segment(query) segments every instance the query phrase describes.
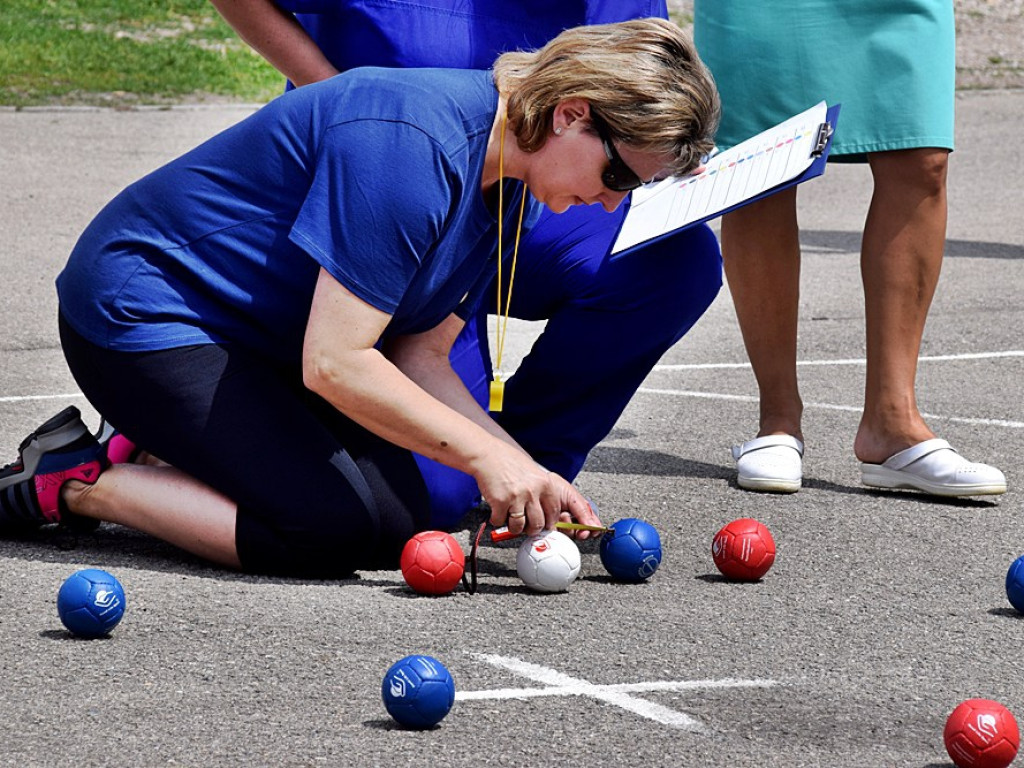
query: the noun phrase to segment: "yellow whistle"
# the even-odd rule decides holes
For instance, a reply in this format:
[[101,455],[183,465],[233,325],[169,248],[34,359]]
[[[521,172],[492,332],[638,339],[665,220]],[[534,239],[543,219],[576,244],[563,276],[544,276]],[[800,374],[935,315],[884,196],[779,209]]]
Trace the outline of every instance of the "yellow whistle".
[[496,413],[502,411],[504,391],[504,382],[499,379],[495,379],[490,382],[489,389],[489,410]]

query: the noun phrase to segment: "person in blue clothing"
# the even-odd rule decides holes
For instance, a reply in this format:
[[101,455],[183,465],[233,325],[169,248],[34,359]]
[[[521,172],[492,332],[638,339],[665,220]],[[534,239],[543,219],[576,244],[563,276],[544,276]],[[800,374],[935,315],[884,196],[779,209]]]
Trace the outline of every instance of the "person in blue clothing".
[[113,463],[123,447],[89,433],[74,407],[54,416],[21,443],[19,460],[0,471],[0,529],[103,520],[135,527],[216,563],[255,572],[328,577],[395,562],[410,534],[428,526],[427,486],[411,451],[471,476],[492,509],[491,522],[516,532],[536,532],[567,516],[594,525],[600,520],[570,482],[539,463],[483,410],[450,367],[449,350],[493,277],[498,223],[515,243],[528,196],[557,214],[586,203],[613,210],[643,181],[692,171],[711,147],[718,114],[717,92],[689,40],[670,22],[650,19],[566,30],[538,51],[502,54],[491,70],[361,68],[281,96],[256,113],[123,190],[87,227],[57,281],[62,345],[72,373],[95,408],[147,454],[132,463]]
[[[492,415],[539,463],[573,481],[589,453],[609,432],[655,363],[694,326],[716,297],[723,281],[718,242],[705,224],[612,257],[610,251],[628,206],[609,212],[598,206],[580,206],[561,216],[544,207],[523,237],[509,310],[512,317],[547,323],[532,349],[506,384],[503,408]],[[454,0],[404,0],[400,3],[359,0],[212,0],[214,6],[248,43],[298,87],[362,66],[485,68],[503,51],[539,47],[567,27],[669,15],[664,0],[508,0],[501,2]],[[486,317],[497,313],[495,285],[490,287],[478,315],[471,318],[453,348],[453,366],[481,404],[486,404],[491,365]],[[444,528],[458,521],[479,494],[471,477],[417,456],[422,471],[438,480],[431,483],[434,523]]]

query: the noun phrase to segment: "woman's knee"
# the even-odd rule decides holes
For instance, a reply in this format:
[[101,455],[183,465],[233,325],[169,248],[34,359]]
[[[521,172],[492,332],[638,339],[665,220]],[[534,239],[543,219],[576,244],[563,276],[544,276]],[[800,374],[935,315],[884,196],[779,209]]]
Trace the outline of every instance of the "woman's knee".
[[948,171],[949,150],[942,148],[919,148],[913,149],[875,153],[868,156],[876,187],[890,187],[915,190],[921,195],[932,197],[945,194]]
[[717,238],[708,226],[702,224],[645,246],[635,254],[638,269],[643,269],[645,279],[631,282],[639,300],[657,317],[670,325],[686,324],[691,325],[708,309],[718,294],[722,285],[722,258]]

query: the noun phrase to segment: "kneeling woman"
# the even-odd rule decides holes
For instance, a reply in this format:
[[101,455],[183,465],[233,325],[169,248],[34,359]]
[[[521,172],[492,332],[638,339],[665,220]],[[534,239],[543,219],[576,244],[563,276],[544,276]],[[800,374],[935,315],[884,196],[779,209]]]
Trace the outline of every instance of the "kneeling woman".
[[[428,521],[427,490],[412,451],[472,475],[493,512],[491,522],[534,533],[566,516],[596,525],[597,518],[573,485],[537,464],[479,406],[450,368],[447,351],[493,275],[500,220],[510,246],[526,188],[556,213],[586,203],[614,210],[638,181],[689,172],[710,149],[719,106],[713,84],[687,38],[669,22],[653,19],[568,30],[536,52],[503,54],[491,71],[358,69],[281,96],[252,116],[125,189],[89,224],[58,280],[61,339],[70,368],[90,403],[124,435],[98,441],[71,410],[43,425],[23,443],[21,461],[0,473],[0,527],[91,517],[140,529],[217,563],[250,571],[328,577],[393,563],[405,540]],[[137,463],[114,464],[126,437],[146,452]]]

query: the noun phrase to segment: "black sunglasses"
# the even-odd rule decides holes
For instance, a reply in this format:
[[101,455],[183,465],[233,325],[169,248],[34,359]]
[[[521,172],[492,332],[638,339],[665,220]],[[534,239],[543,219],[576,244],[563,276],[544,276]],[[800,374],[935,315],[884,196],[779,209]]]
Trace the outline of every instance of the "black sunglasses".
[[625,192],[635,190],[645,183],[623,160],[615,148],[610,137],[607,124],[591,109],[591,121],[600,139],[609,162],[607,167],[602,174],[602,181],[605,186],[612,191]]

